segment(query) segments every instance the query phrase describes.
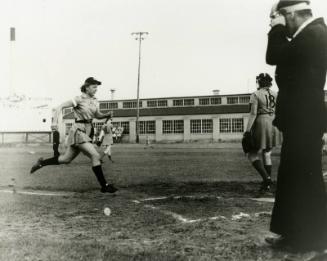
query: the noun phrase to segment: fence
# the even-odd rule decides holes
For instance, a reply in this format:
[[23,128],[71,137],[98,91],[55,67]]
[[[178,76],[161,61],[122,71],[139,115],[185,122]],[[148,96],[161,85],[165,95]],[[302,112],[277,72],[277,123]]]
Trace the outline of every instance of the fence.
[[20,131],[16,132],[0,132],[1,140],[1,144],[16,143],[51,143],[52,139],[51,140],[52,132],[40,131],[34,131],[36,132],[30,131],[26,132]]

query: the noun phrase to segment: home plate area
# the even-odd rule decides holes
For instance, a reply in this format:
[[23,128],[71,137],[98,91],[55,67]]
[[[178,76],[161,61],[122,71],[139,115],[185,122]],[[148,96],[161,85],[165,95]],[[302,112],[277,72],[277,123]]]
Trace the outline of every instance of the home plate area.
[[154,211],[158,211],[164,215],[172,217],[182,223],[194,223],[204,221],[224,219],[228,219],[233,221],[237,221],[243,219],[251,219],[263,216],[270,216],[271,214],[272,203],[274,202],[273,198],[226,198],[214,196],[200,195],[190,195],[188,196],[168,196],[156,197],[133,200],[131,201],[138,205],[142,204],[144,208],[151,209]]

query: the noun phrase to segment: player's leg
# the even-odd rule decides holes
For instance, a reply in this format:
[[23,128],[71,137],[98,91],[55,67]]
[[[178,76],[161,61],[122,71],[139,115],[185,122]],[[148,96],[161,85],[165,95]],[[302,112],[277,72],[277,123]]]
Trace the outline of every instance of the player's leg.
[[108,184],[104,176],[100,160],[100,156],[99,154],[91,143],[84,143],[79,145],[78,146],[78,147],[82,153],[83,153],[88,157],[91,159],[92,165],[92,169],[98,181],[101,186],[101,192],[106,192],[113,193],[117,191],[117,187],[116,189],[113,184]]
[[71,146],[67,148],[66,152],[62,155],[61,155],[46,159],[40,158],[37,161],[32,167],[30,173],[33,173],[39,169],[45,166],[50,165],[68,164],[69,163],[79,154],[79,149]]
[[106,154],[108,155],[109,160],[113,162],[111,154],[111,145],[109,145],[106,150]]
[[260,190],[269,190],[272,183],[271,179],[266,170],[262,161],[260,160],[258,151],[254,152],[255,151],[248,153],[248,158],[252,165],[257,171],[259,173],[263,180],[263,182]]
[[264,167],[266,171],[270,178],[271,176],[272,171],[272,167],[271,152],[272,152],[271,149],[266,149],[262,151],[262,155],[264,166]]

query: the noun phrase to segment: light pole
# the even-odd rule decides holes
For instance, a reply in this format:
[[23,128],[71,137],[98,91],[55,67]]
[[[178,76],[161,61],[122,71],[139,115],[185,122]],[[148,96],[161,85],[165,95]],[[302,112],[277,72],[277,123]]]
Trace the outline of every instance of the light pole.
[[138,72],[137,91],[137,103],[136,108],[137,106],[136,124],[136,143],[139,143],[139,95],[140,79],[140,75],[141,57],[141,46],[142,40],[144,40],[146,35],[150,34],[147,32],[133,32],[132,35],[133,36],[136,38],[134,39],[139,41],[139,55],[138,68]]

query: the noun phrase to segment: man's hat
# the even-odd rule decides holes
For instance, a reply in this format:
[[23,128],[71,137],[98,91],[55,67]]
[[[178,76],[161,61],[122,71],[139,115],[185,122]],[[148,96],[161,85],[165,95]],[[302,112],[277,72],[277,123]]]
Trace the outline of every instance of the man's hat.
[[277,7],[278,12],[279,11],[282,9],[288,12],[292,12],[296,11],[305,10],[311,9],[310,2],[309,0],[279,0]]
[[94,78],[92,77],[90,77],[85,80],[85,84],[94,85],[101,85],[102,83]]

